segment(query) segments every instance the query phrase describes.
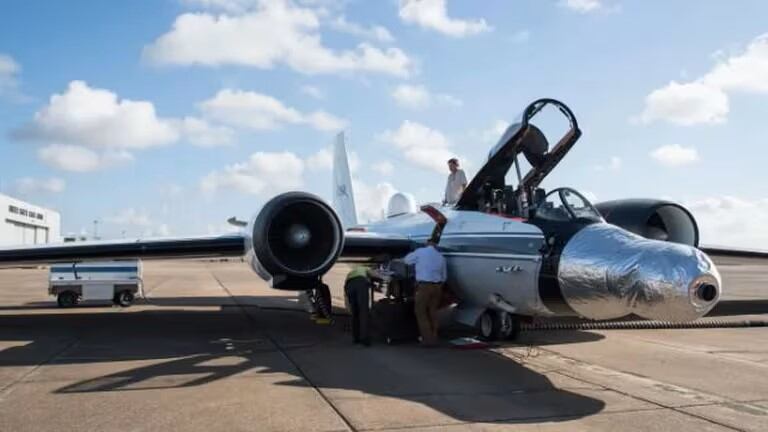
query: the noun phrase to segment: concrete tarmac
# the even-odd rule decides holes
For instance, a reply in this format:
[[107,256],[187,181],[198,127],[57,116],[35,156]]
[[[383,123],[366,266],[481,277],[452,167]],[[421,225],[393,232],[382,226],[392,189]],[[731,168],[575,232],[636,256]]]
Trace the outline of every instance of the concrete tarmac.
[[[768,431],[768,328],[672,330],[544,331],[524,333],[520,340],[487,350],[426,349],[411,345],[362,347],[351,345],[345,316],[329,326],[314,325],[300,309],[294,294],[271,290],[241,262],[216,263],[201,261],[160,261],[144,263],[147,299],[125,309],[98,304],[62,310],[46,294],[46,269],[0,270],[0,431],[225,430],[284,431],[404,430],[637,431]],[[719,262],[726,289],[725,301],[712,314],[729,319],[768,319],[767,262],[726,259]],[[338,267],[329,276],[336,306],[342,307],[341,286],[344,268]]]

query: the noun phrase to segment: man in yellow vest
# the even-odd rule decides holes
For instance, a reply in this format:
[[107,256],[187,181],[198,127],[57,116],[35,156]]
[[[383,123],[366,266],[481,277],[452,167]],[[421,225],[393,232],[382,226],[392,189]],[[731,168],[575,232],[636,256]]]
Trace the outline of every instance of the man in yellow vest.
[[365,346],[370,346],[370,293],[372,285],[372,279],[383,279],[383,276],[376,270],[368,266],[362,265],[357,265],[347,274],[344,289],[352,317],[352,325],[353,339],[355,344],[361,344]]

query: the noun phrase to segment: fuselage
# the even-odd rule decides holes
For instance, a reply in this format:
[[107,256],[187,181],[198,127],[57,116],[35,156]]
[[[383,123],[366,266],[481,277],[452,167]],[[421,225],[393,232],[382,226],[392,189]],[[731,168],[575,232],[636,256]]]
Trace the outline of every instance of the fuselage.
[[[448,286],[460,301],[459,308],[481,308],[486,306],[493,295],[500,295],[522,315],[537,316],[546,316],[554,314],[544,306],[538,291],[538,279],[542,258],[541,251],[545,236],[538,227],[518,219],[473,211],[458,211],[443,207],[442,211],[449,221],[444,228],[438,248],[445,255],[448,265]],[[394,233],[408,236],[417,243],[425,243],[434,229],[434,221],[422,212],[398,216],[369,226],[372,231],[383,233]]]
[[[494,309],[525,316],[578,316],[593,319],[610,319],[635,314],[644,318],[677,321],[689,321],[704,315],[718,302],[722,291],[720,277],[713,263],[704,253],[692,246],[644,238],[604,221],[560,225],[557,233],[549,226],[521,219],[474,211],[456,210],[444,207],[439,209],[447,219],[438,246],[448,262],[448,286],[458,300],[454,318],[471,326],[485,310]],[[371,231],[407,236],[417,244],[424,243],[432,234],[435,223],[426,213],[411,213],[369,225]]]

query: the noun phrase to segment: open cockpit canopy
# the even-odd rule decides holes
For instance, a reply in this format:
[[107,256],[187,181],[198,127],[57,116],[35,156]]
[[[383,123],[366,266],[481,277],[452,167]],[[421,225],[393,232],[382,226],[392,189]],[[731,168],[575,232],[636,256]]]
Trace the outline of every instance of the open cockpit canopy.
[[[577,121],[571,110],[563,103],[553,99],[539,99],[526,107],[516,122],[509,126],[497,144],[491,149],[487,161],[470,182],[456,205],[456,209],[495,212],[511,216],[527,217],[529,213],[545,195],[538,187],[543,180],[563,158],[579,138],[581,134]],[[554,112],[558,112],[558,121],[562,124],[563,115],[566,121],[566,127],[553,130],[550,124],[550,115],[541,114]],[[508,184],[507,177],[514,165],[517,185]],[[556,142],[555,146],[550,148],[550,142]]]

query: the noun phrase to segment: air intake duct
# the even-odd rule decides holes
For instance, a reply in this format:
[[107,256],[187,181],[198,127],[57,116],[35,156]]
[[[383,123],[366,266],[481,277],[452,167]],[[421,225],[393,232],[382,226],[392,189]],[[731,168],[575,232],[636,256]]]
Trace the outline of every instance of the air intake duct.
[[277,196],[266,203],[252,224],[252,251],[249,255],[252,266],[260,276],[269,281],[274,288],[291,289],[305,289],[328,271],[338,258],[343,246],[343,230],[339,219],[333,209],[320,198],[310,194],[301,192],[289,192]]
[[604,202],[594,205],[606,221],[645,238],[683,244],[691,246],[698,247],[699,239],[699,232],[697,224],[690,212],[679,204],[667,201],[646,199],[631,199]]

